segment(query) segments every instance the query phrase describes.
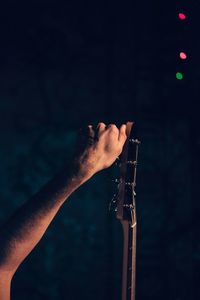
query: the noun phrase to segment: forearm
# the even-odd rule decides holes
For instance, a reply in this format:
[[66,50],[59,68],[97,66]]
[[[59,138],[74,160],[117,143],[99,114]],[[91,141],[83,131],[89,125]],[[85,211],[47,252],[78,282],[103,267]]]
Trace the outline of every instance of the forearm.
[[67,199],[73,191],[79,187],[83,183],[84,179],[83,178],[72,173],[68,170],[64,170],[46,185],[42,189],[42,190],[33,197],[20,208],[4,226],[3,230],[0,231],[0,269],[2,269],[13,274],[24,259],[32,250],[39,241],[45,232],[48,226],[62,205]]
[[4,272],[3,273],[0,269],[0,299],[3,300],[10,300],[10,290],[11,282],[11,278],[9,272],[8,274]]
[[85,139],[80,142],[80,148],[81,152],[74,158],[71,168],[63,171],[51,181],[38,193],[22,206],[8,221],[0,232],[0,274],[9,274],[9,277],[12,277],[18,267],[25,258],[32,250],[42,237],[50,223],[59,209],[69,196],[74,191],[87,180],[96,173],[112,165],[121,152],[126,138],[126,125],[122,125],[119,131],[113,123],[106,127],[105,123],[99,123],[95,132],[90,124],[88,127],[88,133]]

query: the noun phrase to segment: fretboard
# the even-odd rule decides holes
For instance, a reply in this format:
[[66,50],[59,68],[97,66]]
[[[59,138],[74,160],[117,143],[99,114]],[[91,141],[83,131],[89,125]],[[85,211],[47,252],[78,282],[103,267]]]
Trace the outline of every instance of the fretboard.
[[135,290],[136,268],[136,222],[135,222],[132,227],[131,224],[127,222],[123,222],[122,224],[124,233],[124,239],[123,260],[123,272],[122,277],[123,275],[122,286],[122,300],[135,300]]

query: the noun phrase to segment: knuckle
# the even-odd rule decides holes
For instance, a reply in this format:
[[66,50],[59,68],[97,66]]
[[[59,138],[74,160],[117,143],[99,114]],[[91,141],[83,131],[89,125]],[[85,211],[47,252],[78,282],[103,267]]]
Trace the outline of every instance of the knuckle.
[[114,124],[109,124],[108,127],[110,129],[113,131],[118,131],[118,129],[116,125]]
[[98,125],[98,127],[105,127],[106,126],[104,122],[99,122]]

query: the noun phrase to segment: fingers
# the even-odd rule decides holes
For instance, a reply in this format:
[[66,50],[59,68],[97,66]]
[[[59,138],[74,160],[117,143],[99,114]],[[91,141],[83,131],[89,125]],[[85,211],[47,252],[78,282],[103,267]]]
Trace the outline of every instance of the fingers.
[[119,130],[119,135],[118,139],[121,144],[123,145],[125,142],[127,138],[126,131],[126,125],[124,124],[122,124]]
[[110,130],[114,132],[119,132],[119,130],[115,124],[110,124],[107,126],[107,130]]
[[117,135],[118,140],[122,145],[122,147],[125,142],[127,137],[126,132],[126,124],[122,124],[120,128],[118,129],[116,125],[114,124],[109,124],[107,128],[109,130],[110,128],[110,131],[114,133],[116,135]]
[[100,132],[105,130],[106,126],[106,124],[102,122],[98,123],[97,128],[99,132],[100,130]]
[[88,136],[92,138],[96,137],[95,136],[95,132],[92,125],[88,125]]
[[78,148],[80,148],[80,151],[84,149],[86,146],[91,145],[92,145],[94,141],[95,133],[92,125],[88,125],[87,127],[84,127],[79,130],[79,133],[77,139],[77,144],[79,144]]
[[100,122],[99,124],[98,122],[96,133],[96,139],[98,139],[102,133],[106,130],[106,124],[102,122]]
[[122,124],[119,130],[115,124],[110,124],[106,126],[106,124],[102,122],[99,122],[96,128],[96,130],[94,130],[92,125],[88,125],[88,136],[96,140],[105,132],[105,133],[107,132],[113,136],[115,136],[121,145],[123,146],[125,142],[127,137],[126,134],[126,125],[124,124]]
[[92,125],[88,125],[87,131],[88,129],[87,141],[87,145],[90,146],[94,144],[95,134],[95,132]]

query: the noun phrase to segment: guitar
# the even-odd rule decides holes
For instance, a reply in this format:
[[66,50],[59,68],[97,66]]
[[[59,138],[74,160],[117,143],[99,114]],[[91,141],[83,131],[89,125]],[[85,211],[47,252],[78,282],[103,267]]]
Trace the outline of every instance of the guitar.
[[123,249],[123,259],[122,282],[122,300],[135,300],[136,267],[136,229],[137,225],[136,214],[136,208],[135,201],[136,195],[135,191],[136,183],[136,175],[138,155],[138,149],[140,142],[139,140],[133,138],[133,122],[127,122],[127,139],[122,152],[120,159],[120,179],[116,181],[118,185],[118,191],[113,200],[112,201],[112,205],[114,205],[117,219],[119,219],[122,225],[123,229],[124,242]]

